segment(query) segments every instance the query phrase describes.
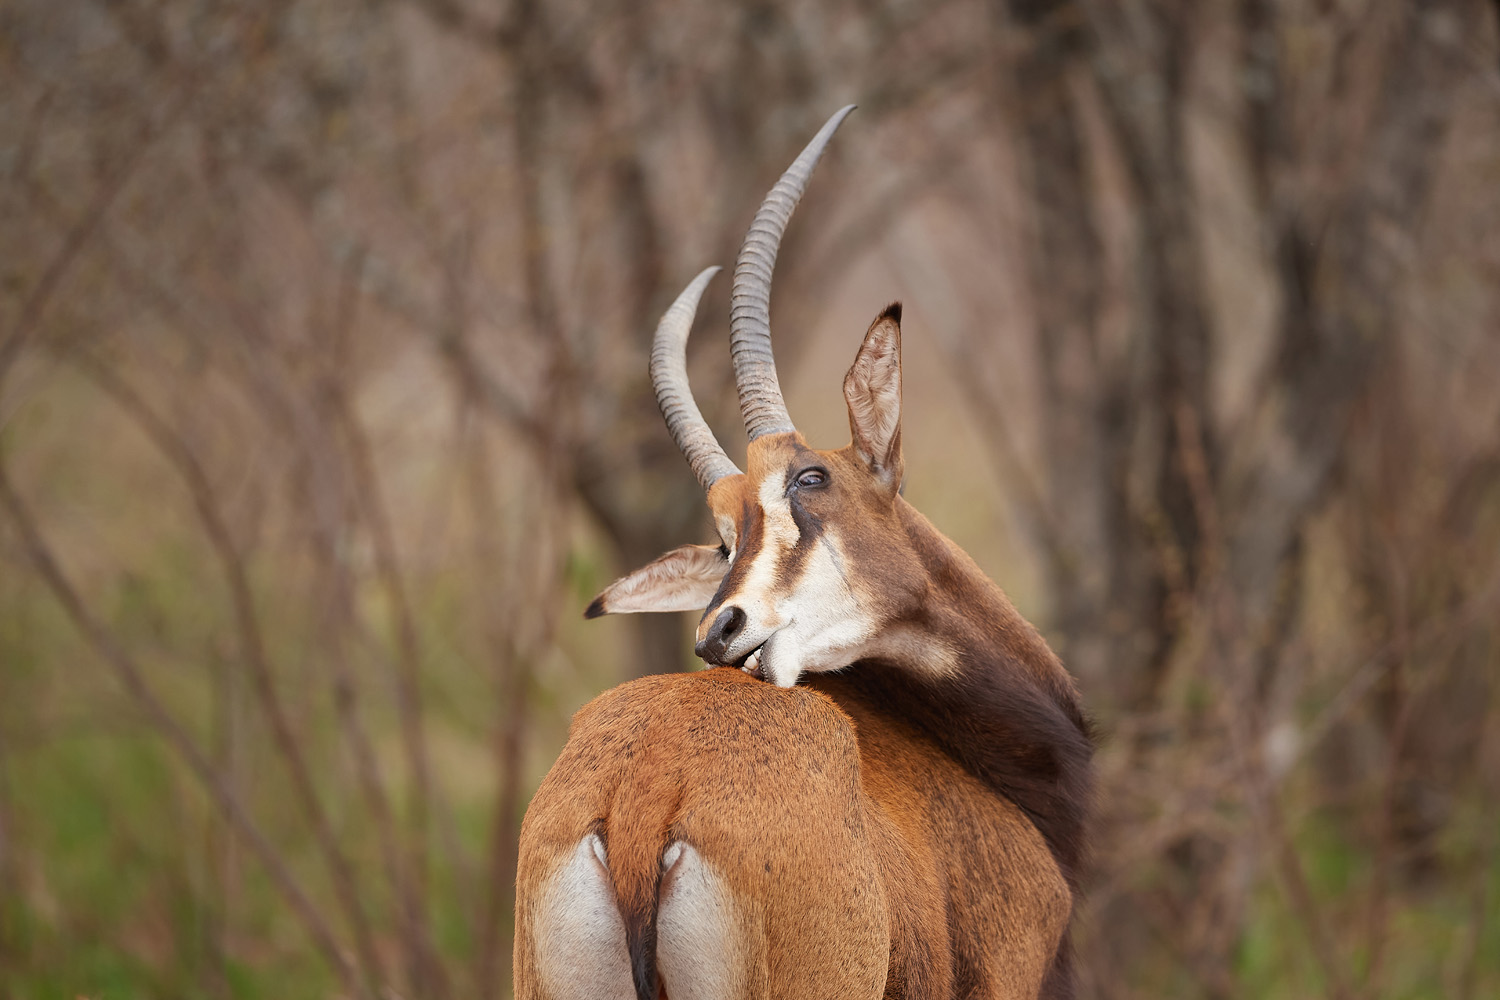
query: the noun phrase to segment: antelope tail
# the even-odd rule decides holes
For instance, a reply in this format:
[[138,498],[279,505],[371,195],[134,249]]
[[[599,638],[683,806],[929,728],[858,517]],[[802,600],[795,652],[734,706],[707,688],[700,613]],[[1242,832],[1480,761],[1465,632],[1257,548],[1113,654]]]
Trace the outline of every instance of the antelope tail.
[[624,927],[633,983],[638,1000],[658,1000],[660,993],[660,977],[657,965],[657,928],[663,872],[669,865],[664,864],[664,854],[668,849],[668,829],[677,810],[676,796],[663,796],[659,788],[646,788],[651,776],[638,773],[622,786],[616,802],[630,802],[630,808],[616,808],[608,821],[608,863],[620,914]]

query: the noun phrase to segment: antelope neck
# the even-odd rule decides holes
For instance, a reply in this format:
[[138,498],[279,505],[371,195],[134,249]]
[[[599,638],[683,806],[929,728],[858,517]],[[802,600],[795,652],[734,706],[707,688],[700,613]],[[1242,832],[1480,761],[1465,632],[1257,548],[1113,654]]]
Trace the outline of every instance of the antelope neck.
[[913,669],[906,657],[861,659],[839,673],[810,676],[803,681],[838,700],[855,699],[868,711],[905,722],[981,781],[1019,806],[1037,827],[1070,884],[1075,885],[1082,854],[1083,824],[1091,794],[1092,733],[1069,676],[1044,640],[970,558],[901,500],[903,526],[929,577],[930,590],[915,619],[897,626],[920,632],[926,643],[953,655],[954,668],[943,671]]

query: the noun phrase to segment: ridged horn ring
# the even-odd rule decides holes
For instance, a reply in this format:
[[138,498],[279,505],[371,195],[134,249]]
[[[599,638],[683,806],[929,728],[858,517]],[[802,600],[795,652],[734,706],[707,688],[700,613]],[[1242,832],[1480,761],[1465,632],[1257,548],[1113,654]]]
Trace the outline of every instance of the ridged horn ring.
[[742,413],[750,441],[767,434],[794,430],[779,387],[771,344],[769,305],[772,275],[779,246],[791,215],[801,197],[811,173],[835,131],[855,106],[847,105],[832,116],[771,189],[754,218],[737,257],[731,296],[731,352]]
[[722,268],[713,265],[696,276],[676,299],[660,321],[654,336],[649,369],[657,400],[670,434],[688,462],[706,492],[720,478],[741,473],[719,444],[692,397],[686,369],[686,344],[701,297],[708,283]]

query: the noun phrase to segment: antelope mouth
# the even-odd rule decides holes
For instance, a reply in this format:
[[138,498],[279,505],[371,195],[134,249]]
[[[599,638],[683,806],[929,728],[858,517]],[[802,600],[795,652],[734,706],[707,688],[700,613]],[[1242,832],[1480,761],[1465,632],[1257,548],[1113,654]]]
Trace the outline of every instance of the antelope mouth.
[[732,663],[731,665],[761,680],[765,679],[761,666],[762,654],[766,644],[762,642]]

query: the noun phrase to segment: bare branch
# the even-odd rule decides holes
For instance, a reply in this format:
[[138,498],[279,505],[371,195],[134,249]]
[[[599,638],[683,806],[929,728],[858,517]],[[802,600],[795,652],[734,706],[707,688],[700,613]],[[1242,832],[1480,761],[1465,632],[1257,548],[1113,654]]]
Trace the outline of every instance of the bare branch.
[[83,354],[74,354],[68,359],[100,386],[138,425],[182,477],[198,517],[225,576],[241,638],[241,650],[279,752],[287,766],[300,806],[311,824],[354,935],[367,992],[378,996],[382,973],[372,935],[359,895],[350,863],[338,845],[300,745],[279,694],[265,645],[245,565],[222,514],[207,474],[191,450],[174,433],[114,371]]
[[291,873],[284,858],[274,849],[236,796],[216,772],[194,740],[152,692],[139,665],[99,621],[89,613],[81,595],[64,574],[58,562],[37,529],[35,520],[11,484],[4,457],[0,452],[0,499],[17,530],[28,558],[62,608],[100,658],[104,660],[156,730],[176,752],[265,867],[273,882],[301,921],[331,969],[338,974],[345,990],[361,994],[357,972],[341,951],[329,925]]

